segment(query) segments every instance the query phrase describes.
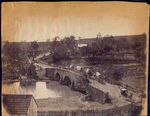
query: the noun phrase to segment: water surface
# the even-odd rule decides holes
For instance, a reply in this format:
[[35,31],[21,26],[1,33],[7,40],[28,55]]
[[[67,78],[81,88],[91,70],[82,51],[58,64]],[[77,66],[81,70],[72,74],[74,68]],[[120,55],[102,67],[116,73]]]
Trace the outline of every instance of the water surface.
[[59,83],[54,81],[49,81],[51,82],[29,82],[31,83],[23,82],[16,82],[9,84],[3,84],[2,87],[2,93],[5,94],[31,94],[36,98],[34,99],[50,98],[48,97],[52,98],[65,97],[77,96],[81,96],[82,94],[82,93],[75,91],[71,91],[69,87],[64,85],[60,85]]

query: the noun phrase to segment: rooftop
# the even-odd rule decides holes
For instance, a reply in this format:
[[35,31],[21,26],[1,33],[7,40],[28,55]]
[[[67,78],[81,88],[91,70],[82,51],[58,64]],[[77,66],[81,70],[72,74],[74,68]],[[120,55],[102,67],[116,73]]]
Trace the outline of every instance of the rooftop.
[[4,108],[6,108],[6,111],[10,114],[15,114],[19,115],[20,114],[24,115],[27,114],[28,109],[30,104],[31,98],[34,96],[30,95],[17,95],[7,94],[3,94],[3,99],[2,97],[3,101]]

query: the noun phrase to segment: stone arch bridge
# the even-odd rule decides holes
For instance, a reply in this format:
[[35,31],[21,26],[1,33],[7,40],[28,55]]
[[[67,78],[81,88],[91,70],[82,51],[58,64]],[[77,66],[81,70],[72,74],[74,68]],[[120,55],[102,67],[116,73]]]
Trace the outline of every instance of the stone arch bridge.
[[72,90],[76,88],[77,87],[77,83],[79,79],[83,78],[83,76],[81,74],[74,72],[70,70],[63,69],[55,67],[51,67],[53,68],[46,68],[46,77],[47,77],[51,80],[57,81],[61,84],[67,85],[71,87]]
[[51,80],[57,81],[61,84],[70,86],[71,91],[72,90],[85,91],[88,95],[92,96],[93,99],[99,102],[104,103],[109,100],[109,95],[106,88],[105,89],[105,85],[104,84],[102,90],[101,87],[98,83],[99,82],[95,82],[95,85],[94,85],[91,83],[87,84],[86,86],[81,84],[81,87],[80,84],[79,86],[78,79],[80,79],[84,78],[82,74],[76,73],[72,71],[68,70],[55,67],[51,67],[53,68],[48,68],[44,69],[46,70],[46,77],[47,77]]

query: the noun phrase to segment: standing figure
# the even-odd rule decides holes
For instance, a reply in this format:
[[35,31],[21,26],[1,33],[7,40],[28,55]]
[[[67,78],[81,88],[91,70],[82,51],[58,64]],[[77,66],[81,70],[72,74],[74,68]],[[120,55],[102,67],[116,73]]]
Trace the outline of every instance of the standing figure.
[[89,74],[89,78],[92,78],[92,76],[94,73],[93,69],[90,69],[88,73]]
[[96,78],[96,73],[93,73],[92,77],[93,83],[94,85],[94,81]]
[[98,72],[96,72],[96,78],[98,82],[102,81],[100,77],[101,74]]

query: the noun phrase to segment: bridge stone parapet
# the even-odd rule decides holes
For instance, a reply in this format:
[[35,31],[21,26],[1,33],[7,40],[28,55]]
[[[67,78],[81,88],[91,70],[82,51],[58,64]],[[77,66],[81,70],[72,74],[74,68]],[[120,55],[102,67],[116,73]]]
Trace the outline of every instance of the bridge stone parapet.
[[76,86],[78,79],[82,78],[82,75],[69,70],[59,68],[55,67],[51,67],[53,68],[46,68],[46,78],[47,76],[50,80],[54,80],[60,82],[60,84],[71,85]]
[[98,102],[103,103],[105,103],[109,101],[110,100],[108,92],[103,91],[94,87],[90,84],[87,86],[86,87],[86,91],[89,96],[93,98],[91,99],[93,99]]

